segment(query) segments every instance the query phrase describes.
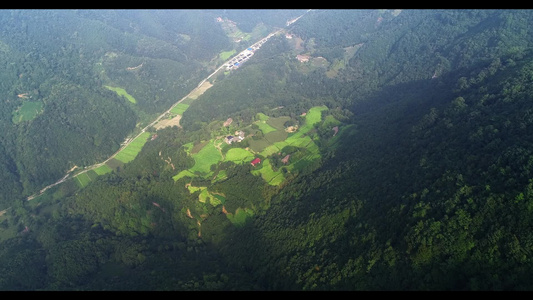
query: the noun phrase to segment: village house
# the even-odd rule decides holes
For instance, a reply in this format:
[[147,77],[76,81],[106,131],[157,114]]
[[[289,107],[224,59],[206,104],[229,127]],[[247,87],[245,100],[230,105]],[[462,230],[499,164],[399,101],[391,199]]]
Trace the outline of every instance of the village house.
[[255,159],[251,161],[251,165],[255,167],[256,165],[257,164],[258,164],[262,161],[258,158],[255,158]]

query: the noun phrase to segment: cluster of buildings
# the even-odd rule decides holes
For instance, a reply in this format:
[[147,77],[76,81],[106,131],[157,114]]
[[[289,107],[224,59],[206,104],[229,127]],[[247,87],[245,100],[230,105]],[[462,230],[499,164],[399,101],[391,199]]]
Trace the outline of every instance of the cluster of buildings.
[[230,70],[238,68],[240,64],[249,59],[254,53],[254,48],[250,47],[240,53],[229,61],[226,65],[226,70]]
[[241,52],[225,64],[227,70],[237,69],[238,67],[252,56],[253,56],[254,52],[260,48],[270,37],[274,35],[273,32],[266,37],[257,42],[253,45],[245,50]]
[[235,135],[230,135],[226,137],[225,141],[227,144],[231,144],[234,142],[241,142],[244,138],[244,132],[239,130],[235,132]]

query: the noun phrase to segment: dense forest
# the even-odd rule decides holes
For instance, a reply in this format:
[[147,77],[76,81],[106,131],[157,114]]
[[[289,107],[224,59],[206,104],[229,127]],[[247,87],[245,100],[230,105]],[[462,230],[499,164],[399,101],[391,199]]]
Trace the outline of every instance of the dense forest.
[[[533,119],[530,101],[533,97],[533,10],[311,10],[288,27],[285,23],[303,12],[250,10],[249,19],[237,10],[187,11],[83,11],[1,12],[0,57],[6,70],[0,73],[5,105],[1,105],[0,175],[2,179],[2,203],[11,208],[0,218],[0,290],[281,290],[285,291],[430,290],[532,290],[533,236],[531,232],[533,212]],[[258,22],[284,31],[268,40],[241,68],[219,75],[211,88],[189,104],[178,125],[157,130],[134,160],[96,178],[83,188],[70,179],[29,202],[22,197],[64,175],[72,165],[87,165],[106,158],[127,135],[188,92],[214,67],[217,54],[237,48],[214,20],[217,16],[232,19],[245,32],[254,32]],[[37,24],[53,17],[80,27],[46,26],[58,39],[48,43],[35,33]],[[42,103],[29,121],[13,112],[33,101]],[[262,161],[260,166],[228,159],[249,150]],[[138,100],[137,104],[129,103],[103,85],[121,86]],[[242,130],[247,136],[241,143],[217,144],[217,139]],[[267,152],[264,140],[279,143],[279,150]],[[200,168],[198,157],[203,154],[214,161]],[[129,72],[125,68],[143,65],[139,72]],[[283,179],[274,184],[268,173]],[[287,133],[276,128],[297,128]],[[18,99],[25,92],[32,98]]]

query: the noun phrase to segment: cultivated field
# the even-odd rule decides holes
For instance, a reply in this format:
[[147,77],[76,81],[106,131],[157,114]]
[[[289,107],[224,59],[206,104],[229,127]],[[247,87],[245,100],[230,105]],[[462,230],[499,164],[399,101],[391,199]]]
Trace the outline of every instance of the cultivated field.
[[134,140],[125,148],[118,153],[114,158],[124,163],[127,163],[133,160],[141,150],[144,145],[147,141],[148,139],[151,135],[151,133],[147,132],[145,132],[139,136]]

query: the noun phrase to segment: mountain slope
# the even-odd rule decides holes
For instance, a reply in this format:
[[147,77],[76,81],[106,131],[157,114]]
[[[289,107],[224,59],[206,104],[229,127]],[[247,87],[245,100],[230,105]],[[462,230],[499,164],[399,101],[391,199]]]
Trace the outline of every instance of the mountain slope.
[[[2,242],[0,284],[4,289],[87,290],[531,290],[531,190],[531,82],[531,11],[485,10],[377,10],[317,11],[310,12],[284,34],[272,38],[241,68],[222,77],[183,112],[182,127],[157,130],[157,138],[146,143],[138,157],[123,168],[98,177],[82,190],[65,183],[37,199],[41,206],[17,205],[3,224],[3,231],[16,230],[20,234]],[[233,148],[260,157],[263,165],[258,167],[235,159],[223,160]],[[244,130],[248,139],[230,145],[216,144],[218,136],[234,135],[236,130]],[[301,159],[319,158],[291,169],[280,161],[288,153]],[[278,186],[264,179],[279,171],[285,179]],[[285,134],[275,126],[301,129]],[[264,150],[278,142],[280,152]],[[194,169],[199,157],[206,158],[202,166]],[[35,279],[28,282],[12,280],[23,277]],[[186,176],[173,179],[185,169]]]

